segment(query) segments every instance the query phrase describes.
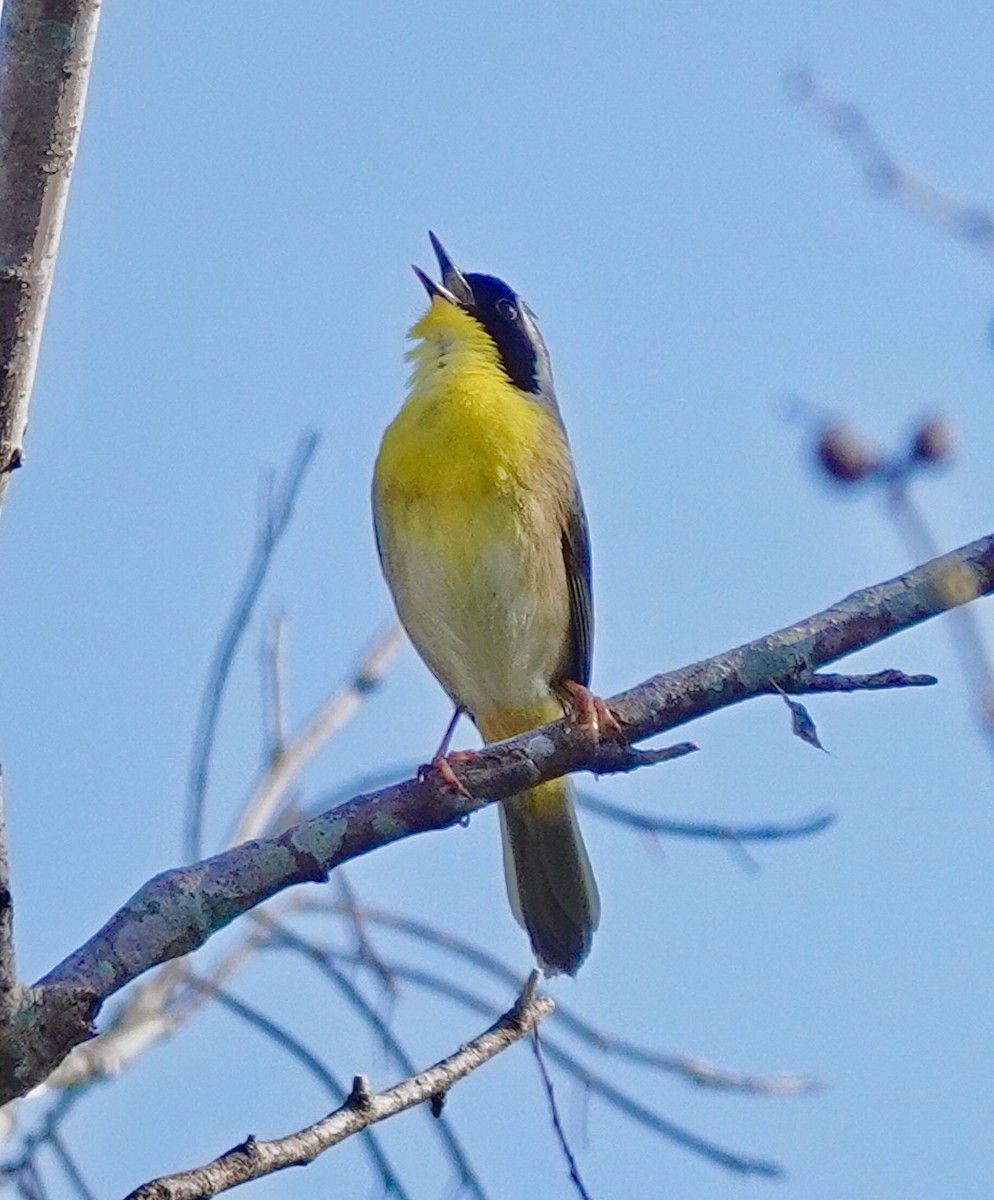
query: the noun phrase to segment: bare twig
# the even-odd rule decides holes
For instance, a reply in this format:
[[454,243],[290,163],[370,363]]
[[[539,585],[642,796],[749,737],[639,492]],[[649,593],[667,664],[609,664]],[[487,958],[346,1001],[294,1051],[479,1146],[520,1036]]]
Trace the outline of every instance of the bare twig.
[[[772,1161],[739,1154],[714,1143],[662,1116],[593,1071],[557,1043],[546,1037],[543,1042],[547,1056],[562,1066],[583,1086],[632,1119],[678,1145],[736,1173],[774,1178],[782,1175],[782,1168]],[[493,1004],[470,990],[436,973],[391,961],[391,969],[398,977],[437,995],[445,996],[471,1011],[490,1017],[494,1012]],[[349,958],[336,950],[336,957]]]
[[582,791],[578,793],[578,802],[583,809],[611,821],[650,833],[697,839],[711,839],[732,842],[781,840],[809,836],[823,832],[836,821],[837,815],[832,812],[821,812],[789,822],[768,822],[747,824],[681,821],[640,812]]
[[48,1200],[48,1193],[41,1175],[33,1160],[25,1163],[15,1172],[11,1176],[20,1196],[25,1200]]
[[282,480],[270,497],[258,529],[251,557],[225,626],[217,643],[202,695],[191,761],[188,784],[184,844],[186,861],[194,861],[201,856],[204,803],[217,721],[235,655],[252,613],[276,550],[291,520],[296,500],[319,441],[318,433],[308,430],[300,438]]
[[262,681],[264,760],[268,766],[275,762],[283,752],[287,738],[285,641],[286,631],[286,618],[283,612],[272,613],[266,623],[260,659]]
[[771,1178],[783,1177],[783,1169],[779,1164],[770,1160],[741,1154],[723,1148],[662,1116],[606,1079],[590,1070],[573,1055],[546,1039],[545,1048],[547,1055],[562,1066],[586,1088],[638,1123],[677,1144],[738,1174]]
[[274,755],[241,816],[228,844],[235,845],[261,835],[269,826],[273,816],[283,798],[304,767],[330,738],[352,718],[365,697],[379,685],[403,641],[403,632],[396,621],[378,638],[356,666],[346,684],[325,703],[302,731],[283,745],[280,753]]
[[268,1142],[252,1138],[207,1165],[150,1182],[131,1193],[127,1200],[195,1200],[216,1195],[247,1180],[260,1178],[286,1167],[308,1163],[333,1145],[379,1121],[447,1092],[455,1083],[531,1031],[554,1007],[551,999],[542,995],[523,998],[501,1017],[488,1030],[433,1067],[409,1078],[383,1092],[374,1093],[363,1076],[357,1076],[347,1103],[322,1120],[297,1133]]
[[341,868],[333,874],[339,892],[339,911],[346,916],[352,928],[357,950],[366,965],[378,979],[389,996],[394,997],[397,992],[396,983],[374,948],[367,929],[364,916],[345,868]]
[[[0,1103],[25,1092],[45,1078],[72,1046],[92,1035],[92,1019],[105,999],[154,965],[189,953],[237,917],[295,883],[323,881],[331,869],[355,857],[414,834],[452,825],[484,806],[576,769],[605,773],[631,768],[632,756],[626,741],[593,741],[570,722],[561,721],[484,748],[455,767],[463,792],[447,786],[432,774],[356,799],[274,836],[237,847],[197,864],[166,872],[142,886],[102,930],[45,976],[30,994],[12,1029],[0,1041]],[[702,662],[655,677],[609,700],[628,740],[637,741],[674,728],[703,715],[791,684],[822,666],[994,589],[994,534],[890,580],[855,593],[830,608],[792,626]],[[948,585],[953,574],[961,583],[955,590]]]
[[844,144],[859,168],[869,189],[944,232],[968,243],[989,260],[994,260],[994,218],[987,207],[963,203],[902,165],[893,157],[863,113],[854,103],[834,95],[825,88],[809,69],[803,68],[785,73],[783,84],[788,98],[817,123]]
[[0,1163],[0,1183],[9,1180],[19,1181],[26,1176],[43,1188],[43,1184],[37,1165],[38,1153],[51,1143],[61,1124],[80,1097],[80,1092],[63,1092],[45,1114],[38,1127],[24,1136],[17,1155]]
[[[348,1095],[348,1090],[333,1074],[328,1067],[301,1042],[293,1033],[255,1008],[209,980],[200,978],[190,973],[187,978],[193,986],[217,1001],[221,1006],[262,1033],[297,1061],[329,1091],[333,1100],[340,1103]],[[372,1162],[386,1193],[395,1195],[401,1200],[411,1200],[408,1194],[374,1132],[368,1128],[361,1131]]]
[[57,6],[42,0],[5,0],[0,17],[0,509],[13,471],[23,463],[23,443],[30,399],[80,130],[100,11],[100,0],[66,0]]
[[[563,1028],[600,1052],[618,1056],[648,1068],[675,1074],[698,1086],[757,1095],[799,1095],[819,1091],[821,1085],[812,1077],[795,1072],[753,1074],[718,1066],[702,1058],[660,1051],[601,1030],[560,1002],[552,1021],[556,1028]],[[360,912],[365,922],[400,932],[419,942],[436,947],[481,970],[491,977],[514,988],[522,987],[522,976],[488,951],[451,933],[403,914],[364,905]],[[301,911],[342,912],[341,903],[318,900],[301,906]]]
[[593,1200],[584,1183],[563,1125],[555,1095],[553,1082],[544,1059],[539,1031],[537,1027],[532,1031],[532,1046],[550,1111],[553,1128],[567,1164],[570,1179],[581,1200]]
[[[838,819],[835,812],[818,812],[792,821],[778,822],[755,822],[747,824],[688,821],[642,813],[603,799],[582,789],[577,790],[577,801],[581,807],[603,818],[641,831],[671,836],[736,843],[754,840],[767,841],[815,835],[830,827]],[[353,778],[339,788],[318,797],[306,805],[302,815],[309,818],[334,808],[357,794],[379,789],[414,770],[410,763]]]
[[[99,1036],[76,1047],[45,1082],[45,1090],[71,1090],[76,1094],[91,1083],[114,1077],[159,1041],[174,1034],[195,1016],[209,997],[203,990],[189,986],[186,963],[175,959],[161,968],[129,993]],[[259,950],[260,934],[253,928],[230,947],[211,968],[209,979],[216,987],[227,983]]]
[[[960,667],[971,693],[977,719],[989,751],[994,752],[994,661],[982,635],[976,613],[967,605],[950,611],[948,623],[950,634]],[[898,477],[887,489],[887,511],[910,556],[935,557],[936,540],[921,510],[913,498],[908,479]],[[942,584],[949,590],[973,586],[971,577],[964,578],[953,568]]]
[[[299,936],[285,925],[263,914],[256,914],[256,918],[270,933],[274,945],[285,947],[303,956],[327,979],[333,984],[346,1001],[374,1031],[384,1048],[399,1070],[408,1075],[414,1074],[414,1065],[406,1051],[389,1027],[357,987],[338,967],[333,957],[306,939]],[[433,1110],[434,1119],[432,1125],[455,1169],[461,1185],[479,1200],[485,1200],[485,1193],[481,1180],[469,1160],[459,1140],[444,1115]],[[359,962],[366,965],[360,957]]]
[[96,1200],[95,1195],[86,1183],[74,1158],[69,1151],[57,1129],[53,1128],[48,1135],[47,1143],[62,1167],[70,1183],[81,1200]]
[[848,693],[865,690],[884,690],[908,687],[920,687],[937,685],[937,677],[927,674],[909,675],[897,669],[885,669],[874,673],[854,675],[825,673],[815,673],[794,683],[789,690],[792,695],[838,692]]

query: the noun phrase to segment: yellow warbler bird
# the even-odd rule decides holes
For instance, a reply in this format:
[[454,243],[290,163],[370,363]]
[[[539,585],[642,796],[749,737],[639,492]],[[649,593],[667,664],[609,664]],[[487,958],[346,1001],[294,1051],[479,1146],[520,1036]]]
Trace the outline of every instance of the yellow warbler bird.
[[[618,726],[606,706],[589,692],[592,627],[590,557],[587,525],[569,446],[555,396],[548,353],[529,307],[507,284],[490,275],[461,273],[431,233],[443,280],[439,284],[415,268],[430,297],[430,308],[411,330],[413,370],[407,400],[383,437],[373,480],[374,523],[381,562],[399,614],[414,646],[460,711],[469,715],[489,743],[558,719],[569,707],[592,733]],[[562,778],[538,785],[501,804],[506,881],[511,905],[545,971],[574,974],[588,953],[599,916],[599,896],[577,823],[570,782]],[[454,782],[442,746],[435,764]]]

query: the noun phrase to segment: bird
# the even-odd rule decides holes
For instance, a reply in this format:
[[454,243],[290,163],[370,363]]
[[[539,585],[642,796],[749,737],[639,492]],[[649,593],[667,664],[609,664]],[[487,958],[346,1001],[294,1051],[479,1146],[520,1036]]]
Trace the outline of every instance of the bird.
[[[461,787],[446,757],[449,739],[461,713],[473,720],[486,744],[501,740],[570,714],[595,738],[620,729],[612,711],[589,690],[593,627],[590,544],[587,521],[568,440],[555,394],[549,355],[532,310],[510,286],[493,275],[461,272],[434,233],[429,233],[442,281],[414,268],[429,297],[429,307],[409,331],[412,370],[407,398],[384,434],[374,468],[372,506],[379,559],[399,616],[415,649],[454,703],[454,716],[434,762],[450,785]],[[512,912],[528,934],[534,955],[546,974],[575,974],[588,954],[601,911],[598,890],[577,820],[572,784],[565,778],[540,783],[500,803],[500,816],[506,884]]]

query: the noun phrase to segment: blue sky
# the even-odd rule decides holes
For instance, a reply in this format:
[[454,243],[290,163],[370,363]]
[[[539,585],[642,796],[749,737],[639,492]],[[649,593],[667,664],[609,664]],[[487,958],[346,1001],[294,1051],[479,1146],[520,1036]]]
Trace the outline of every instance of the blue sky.
[[[409,263],[432,264],[425,231],[435,229],[461,266],[506,277],[540,316],[592,525],[597,613],[595,684],[604,695],[772,630],[911,565],[875,499],[843,500],[817,483],[782,401],[797,392],[896,446],[921,412],[948,412],[961,434],[957,466],[917,489],[941,545],[949,548],[994,529],[990,267],[978,256],[868,194],[841,147],[783,101],[780,73],[801,63],[864,109],[896,155],[954,194],[983,202],[994,194],[986,153],[994,120],[990,6],[629,5],[622,13],[553,5],[289,6],[133,2],[106,6],[32,411],[25,468],[13,481],[0,532],[5,678],[0,715],[22,972],[35,978],[86,937],[147,877],[177,863],[187,758],[205,665],[251,543],[260,468],[285,462],[302,427],[321,429],[322,445],[259,615],[281,605],[288,615],[291,716],[300,722],[334,686],[390,612],[372,541],[367,489],[378,438],[404,395],[404,335],[424,302]],[[584,820],[605,908],[594,952],[578,978],[553,990],[592,1020],[651,1044],[750,1071],[805,1070],[827,1085],[818,1097],[762,1100],[710,1093],[597,1058],[594,1064],[675,1120],[733,1148],[783,1162],[787,1181],[751,1183],[751,1194],[797,1200],[990,1195],[992,761],[976,735],[946,629],[936,622],[851,661],[938,674],[940,687],[907,694],[820,698],[809,705],[830,756],[791,739],[786,711],[772,698],[717,715],[689,729],[702,753],[654,771],[590,784],[599,796],[684,819],[790,819],[826,807],[840,820],[820,838],[760,848],[752,872],[716,845],[646,841],[594,817]],[[207,1159],[247,1134],[276,1135],[314,1119],[328,1102],[296,1065],[222,1013],[213,1013],[81,1103],[66,1132],[96,1192],[118,1195],[149,1176]],[[504,904],[494,812],[469,827],[412,840],[354,867],[358,894],[476,937],[523,969],[527,949]],[[458,1088],[448,1108],[494,1196],[571,1196],[528,1053],[519,1047]],[[738,1197],[743,1181],[650,1136],[601,1104],[558,1083],[586,1182],[594,1196]],[[448,714],[439,687],[407,649],[385,687],[307,774],[307,794],[431,753]],[[361,1069],[386,1086],[396,1072],[328,990],[288,960],[255,963],[237,989],[299,1032],[346,1077]],[[259,767],[258,622],[238,663],[221,731],[207,824],[216,844]],[[431,1062],[479,1030],[480,1019],[412,993],[395,1015],[417,1061]],[[286,1197],[372,1187],[364,1160],[352,1146],[255,1190]],[[446,1195],[447,1174],[415,1113],[383,1135],[418,1196]],[[977,609],[989,641],[994,631],[989,605]]]

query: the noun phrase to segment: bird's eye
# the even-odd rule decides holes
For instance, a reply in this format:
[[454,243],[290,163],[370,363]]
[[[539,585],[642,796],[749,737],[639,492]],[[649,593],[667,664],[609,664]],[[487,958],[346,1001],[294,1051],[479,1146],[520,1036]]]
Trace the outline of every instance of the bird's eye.
[[518,316],[517,310],[514,304],[505,298],[502,298],[496,301],[496,310],[505,320],[516,321]]

